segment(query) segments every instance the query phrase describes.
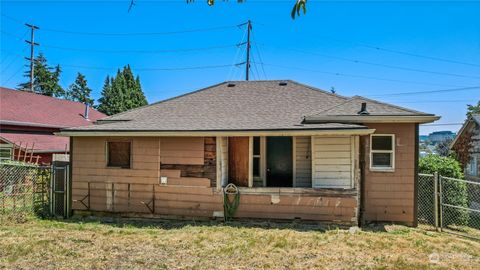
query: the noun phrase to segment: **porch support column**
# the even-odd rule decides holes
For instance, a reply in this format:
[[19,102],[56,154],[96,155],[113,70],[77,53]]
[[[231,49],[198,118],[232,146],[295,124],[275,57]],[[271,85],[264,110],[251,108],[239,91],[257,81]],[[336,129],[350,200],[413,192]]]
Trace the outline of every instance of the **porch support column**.
[[223,158],[222,143],[222,137],[217,136],[216,139],[216,189],[219,190],[221,189],[222,171],[222,162]]
[[253,138],[251,135],[249,138],[249,154],[248,173],[248,187],[253,187]]

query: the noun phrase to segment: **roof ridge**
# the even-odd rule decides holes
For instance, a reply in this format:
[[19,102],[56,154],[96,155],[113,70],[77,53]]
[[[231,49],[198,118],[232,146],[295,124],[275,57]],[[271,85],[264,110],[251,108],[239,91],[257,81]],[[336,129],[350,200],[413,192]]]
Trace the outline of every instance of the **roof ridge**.
[[352,97],[352,101],[354,99],[361,99],[379,104],[387,105],[398,109],[407,111],[412,113],[423,114],[427,114],[427,113],[415,110],[410,109],[400,106],[392,104],[385,102],[372,99],[357,95],[356,95]]
[[353,97],[346,100],[345,101],[345,102],[338,104],[328,108],[321,111],[319,111],[313,114],[310,115],[313,115],[320,114],[320,113],[328,111],[335,108],[339,107],[352,101],[353,99]]
[[35,95],[44,98],[46,98],[58,101],[73,103],[83,104],[85,104],[79,101],[76,101],[60,98],[52,96],[44,95],[40,93],[33,92],[25,90],[13,89],[12,88],[0,87],[1,90],[5,90],[9,91],[22,93],[31,95]]
[[284,81],[288,81],[304,87],[314,91],[321,92],[329,95],[332,96],[345,99],[347,100],[351,98],[341,95],[335,93],[335,94],[325,90],[315,87],[298,82],[294,80],[292,80],[288,79],[290,80],[286,80]]
[[[224,81],[224,82],[219,83],[206,87],[200,89],[185,93],[181,95],[176,96],[162,100],[149,104],[139,107],[135,108],[116,114],[109,116],[105,118],[102,118],[102,121],[109,121],[109,119],[134,111],[148,107],[149,107],[180,98],[186,96],[196,93],[208,90],[214,87],[220,86],[220,85],[228,83],[228,81]],[[119,120],[117,119],[112,119],[115,120]]]

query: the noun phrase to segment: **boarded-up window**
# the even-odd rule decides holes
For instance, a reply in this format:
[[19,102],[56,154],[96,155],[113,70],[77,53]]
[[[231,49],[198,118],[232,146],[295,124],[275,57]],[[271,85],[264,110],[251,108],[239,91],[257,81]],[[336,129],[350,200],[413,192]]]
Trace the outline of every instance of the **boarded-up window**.
[[131,150],[131,142],[108,142],[107,144],[108,162],[106,166],[111,167],[130,168]]

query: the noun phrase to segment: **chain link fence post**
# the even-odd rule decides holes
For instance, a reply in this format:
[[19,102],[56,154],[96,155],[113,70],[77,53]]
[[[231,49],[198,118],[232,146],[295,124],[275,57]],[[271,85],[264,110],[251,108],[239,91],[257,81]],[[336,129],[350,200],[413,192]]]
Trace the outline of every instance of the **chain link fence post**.
[[434,202],[434,216],[435,230],[438,231],[439,227],[439,179],[438,172],[435,172],[434,175],[434,194],[433,198]]

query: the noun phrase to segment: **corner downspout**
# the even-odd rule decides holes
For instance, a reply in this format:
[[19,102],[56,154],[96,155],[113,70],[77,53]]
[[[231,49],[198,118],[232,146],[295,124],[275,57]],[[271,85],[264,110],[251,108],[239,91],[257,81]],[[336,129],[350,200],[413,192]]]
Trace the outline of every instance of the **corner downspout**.
[[412,225],[415,227],[419,226],[418,225],[418,193],[419,161],[419,125],[417,122],[415,125],[415,131],[414,162],[414,202],[413,217],[414,219]]
[[360,158],[360,178],[359,207],[359,211],[358,222],[360,228],[364,225],[365,225],[364,214],[365,208],[364,210],[365,200],[365,167],[366,163],[365,158],[365,136],[361,136],[360,139],[360,154],[359,152]]

